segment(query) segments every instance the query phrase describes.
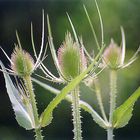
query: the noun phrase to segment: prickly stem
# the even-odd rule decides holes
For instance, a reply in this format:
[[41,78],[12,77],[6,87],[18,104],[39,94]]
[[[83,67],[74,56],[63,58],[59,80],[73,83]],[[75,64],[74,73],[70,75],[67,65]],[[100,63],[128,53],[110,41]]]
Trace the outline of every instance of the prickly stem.
[[79,100],[79,87],[77,87],[72,91],[71,95],[72,93],[72,111],[73,119],[74,131],[73,129],[74,135],[74,140],[82,140],[82,136],[81,123],[80,109]]
[[30,100],[30,102],[32,106],[34,117],[35,127],[35,131],[36,135],[35,133],[35,139],[38,140],[43,140],[43,138],[41,132],[41,128],[39,126],[39,121],[37,108],[35,96],[33,89],[32,80],[31,82],[31,77],[29,76],[24,76],[24,78],[23,78],[28,92]]

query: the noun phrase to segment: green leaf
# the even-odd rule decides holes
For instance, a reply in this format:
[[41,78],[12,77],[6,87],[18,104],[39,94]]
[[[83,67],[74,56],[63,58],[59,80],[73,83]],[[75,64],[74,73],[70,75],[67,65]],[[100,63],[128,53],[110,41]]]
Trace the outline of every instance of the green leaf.
[[[106,128],[108,124],[104,121],[96,111],[87,103],[81,100],[80,99],[80,103],[79,103],[81,108],[85,111],[89,113],[93,118],[94,121],[100,126],[104,128]],[[61,91],[46,84],[45,83],[38,80],[34,78],[32,78],[32,82],[33,81],[45,89],[56,95],[60,94]],[[65,98],[68,102],[72,102],[71,97],[72,99],[71,95],[67,95]],[[51,122],[51,116],[49,121],[49,118],[47,122],[49,123],[50,120]]]
[[14,85],[8,73],[7,74],[5,68],[1,61],[0,60],[0,64],[1,66],[3,71],[4,71],[6,72],[3,72],[5,80],[5,82],[7,90],[8,95],[12,104],[13,109],[15,113],[16,119],[19,125],[26,129],[26,130],[30,130],[34,128],[35,127],[34,122],[32,115],[32,112],[29,113],[29,109],[31,112],[31,108],[30,103],[29,105],[26,101],[26,104],[24,103],[22,99],[22,95],[20,94],[19,93],[19,92]]
[[52,119],[49,119],[50,115],[52,118],[52,113],[53,111],[61,101],[65,98],[67,94],[71,91],[81,82],[88,72],[90,72],[93,68],[95,64],[95,63],[100,57],[104,48],[105,47],[102,47],[99,52],[95,59],[90,65],[87,69],[74,79],[65,87],[61,90],[60,94],[57,95],[50,103],[41,115],[40,120],[41,126],[44,127],[48,125],[48,123],[51,123],[49,122],[47,121]]
[[65,87],[64,87],[60,93],[60,94],[57,95],[50,103],[42,114],[40,120],[42,128],[43,126],[44,128],[47,124],[48,126],[48,120],[52,120],[48,118],[51,116],[52,118],[52,113],[55,108],[65,97],[68,93],[76,87],[84,77],[86,74],[85,72],[81,74],[73,80]]
[[132,115],[133,108],[135,103],[140,96],[140,87],[124,102],[124,103],[114,111],[113,116],[113,124],[114,128],[119,128],[123,127],[128,124],[129,120],[131,119]]

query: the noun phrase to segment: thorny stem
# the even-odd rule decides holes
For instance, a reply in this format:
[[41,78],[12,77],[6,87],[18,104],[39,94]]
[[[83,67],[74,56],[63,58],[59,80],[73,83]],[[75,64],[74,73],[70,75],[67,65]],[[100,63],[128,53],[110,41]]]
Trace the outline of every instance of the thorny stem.
[[33,111],[35,124],[35,134],[36,132],[35,139],[38,140],[43,140],[43,138],[41,132],[41,128],[39,126],[39,121],[37,108],[36,104],[35,95],[33,91],[33,86],[31,81],[31,77],[29,76],[24,76],[24,78],[23,78],[27,89],[28,91],[29,96]]
[[110,111],[109,118],[109,122],[112,124],[113,113],[115,109],[116,105],[116,94],[117,92],[116,90],[117,86],[116,88],[117,84],[116,81],[117,83],[117,75],[115,70],[112,70],[110,74]]
[[94,82],[96,93],[97,98],[100,109],[103,117],[106,122],[108,122],[105,112],[105,110],[103,104],[101,93],[99,82],[97,78],[96,79],[95,77]]
[[108,128],[107,131],[107,140],[113,140],[113,128]]
[[74,135],[74,140],[82,140],[82,136],[81,132],[82,134],[81,125],[81,119],[80,112],[79,97],[79,87],[77,87],[72,91],[71,95],[72,93],[72,111],[73,119],[74,131],[73,129]]
[[41,133],[41,128],[37,128],[36,130],[35,128],[35,135],[36,133],[35,138],[37,140],[43,140],[43,137]]
[[[115,70],[111,70],[110,75],[110,108],[109,119],[109,123],[112,125],[113,121],[113,113],[116,107],[116,100],[117,86],[117,71]],[[108,128],[107,132],[108,134],[107,133],[108,137],[108,140],[113,140],[113,126],[109,127],[111,128]]]
[[[108,127],[108,123],[105,122],[99,115],[90,105],[85,102],[81,100],[79,102],[81,109],[83,109],[90,114],[91,114],[91,115],[95,121],[101,124],[102,124],[102,127],[103,125],[105,129],[107,125]],[[36,79],[32,78],[32,82],[33,80],[34,82],[42,87],[47,90],[56,95],[59,95],[60,93],[60,91],[59,90],[54,88],[50,86],[45,84],[46,83],[43,83]],[[72,100],[71,95],[67,95],[65,98],[68,102],[72,102]]]

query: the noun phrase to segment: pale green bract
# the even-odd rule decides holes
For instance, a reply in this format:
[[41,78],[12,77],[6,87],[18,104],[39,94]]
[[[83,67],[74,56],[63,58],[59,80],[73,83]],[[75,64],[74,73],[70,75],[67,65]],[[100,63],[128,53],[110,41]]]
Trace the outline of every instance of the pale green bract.
[[[30,104],[24,104],[20,94],[19,93],[19,92],[14,85],[8,73],[4,72],[3,72],[5,80],[6,87],[8,95],[12,104],[13,109],[15,113],[16,119],[19,125],[26,129],[26,130],[30,130],[34,128],[35,128],[34,121],[31,116],[32,115],[31,112],[29,114],[29,110],[31,110]],[[1,66],[3,71],[6,71],[4,66],[0,60],[0,64]]]
[[129,120],[131,119],[132,115],[133,108],[135,103],[140,96],[140,87],[124,102],[124,103],[114,111],[113,116],[113,124],[114,128],[121,128],[128,124]]

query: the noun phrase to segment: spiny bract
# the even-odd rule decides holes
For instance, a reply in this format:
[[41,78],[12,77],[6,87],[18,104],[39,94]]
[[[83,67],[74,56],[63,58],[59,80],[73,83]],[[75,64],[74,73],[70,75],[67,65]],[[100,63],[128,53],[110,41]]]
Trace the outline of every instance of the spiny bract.
[[67,33],[65,39],[65,40],[60,48],[59,47],[58,54],[58,59],[61,70],[65,79],[69,81],[70,80],[74,78],[80,74],[86,67],[86,60],[83,50],[80,48],[78,43],[73,41],[73,40],[70,33]]
[[30,55],[30,54],[23,50],[21,49],[23,48],[16,47],[14,51],[11,56],[11,60],[13,63],[11,64],[11,68],[18,76],[22,76],[31,75],[34,69],[34,63],[33,59]]

